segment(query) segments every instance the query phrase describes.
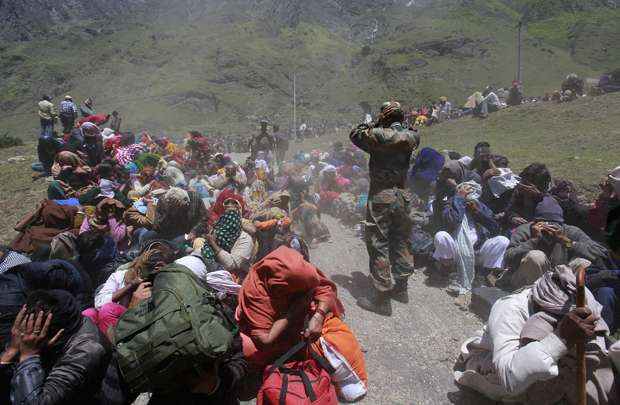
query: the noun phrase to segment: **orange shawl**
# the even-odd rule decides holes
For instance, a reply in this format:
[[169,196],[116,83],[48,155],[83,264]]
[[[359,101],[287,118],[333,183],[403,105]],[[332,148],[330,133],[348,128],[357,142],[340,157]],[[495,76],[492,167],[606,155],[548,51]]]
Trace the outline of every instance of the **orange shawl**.
[[[270,330],[275,321],[285,316],[289,309],[291,301],[302,295],[310,293],[313,301],[308,309],[308,313],[312,313],[317,302],[325,302],[335,316],[341,316],[344,312],[343,307],[337,296],[337,287],[320,270],[304,260],[302,255],[292,249],[282,246],[275,250],[253,266],[244,281],[239,296],[239,322],[241,331],[253,339],[259,334]],[[282,353],[299,341],[305,319],[301,318],[293,321],[285,332],[270,351],[275,355]]]

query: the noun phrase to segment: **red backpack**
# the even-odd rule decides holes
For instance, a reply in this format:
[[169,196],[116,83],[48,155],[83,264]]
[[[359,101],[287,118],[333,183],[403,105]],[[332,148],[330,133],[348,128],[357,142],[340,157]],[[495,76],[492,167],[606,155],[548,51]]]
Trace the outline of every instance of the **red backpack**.
[[[322,357],[313,351],[307,342],[303,341],[296,345],[265,370],[263,382],[257,397],[257,405],[338,405],[338,401],[335,388],[331,381],[331,376],[334,372],[333,367]],[[307,360],[288,362],[293,356],[307,347],[311,358]]]

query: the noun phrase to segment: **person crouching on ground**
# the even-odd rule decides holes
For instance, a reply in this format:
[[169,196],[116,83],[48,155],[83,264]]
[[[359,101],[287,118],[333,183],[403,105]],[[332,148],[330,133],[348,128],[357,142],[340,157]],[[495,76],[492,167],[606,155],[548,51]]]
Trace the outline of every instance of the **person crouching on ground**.
[[[482,266],[487,273],[493,270],[502,268],[506,249],[510,242],[506,237],[499,235],[500,227],[494,218],[493,213],[488,207],[478,200],[482,190],[480,185],[475,182],[471,181],[458,185],[455,194],[444,207],[442,214],[444,229],[436,234],[434,239],[435,249],[434,257],[441,265],[439,270],[456,271],[452,273],[454,277],[448,291],[457,295],[465,293],[471,290],[474,279],[476,258],[480,258]],[[484,274],[475,274],[479,284]]]
[[554,198],[547,195],[536,207],[533,221],[520,226],[514,232],[511,237],[510,245],[506,251],[506,263],[511,271],[501,277],[507,279],[500,284],[508,286],[508,282],[513,290],[529,285],[555,265],[569,265],[577,259],[588,262],[587,264],[598,263],[608,256],[607,248],[594,241],[579,228],[565,224],[562,209]]
[[357,339],[341,318],[345,312],[337,296],[336,286],[319,270],[305,260],[300,253],[287,247],[279,247],[253,266],[242,285],[237,312],[245,356],[250,366],[259,372],[293,347],[302,339],[307,339],[315,352],[324,356],[337,371],[331,378],[342,400],[353,401],[365,395],[367,390],[367,376],[364,357]]
[[[50,405],[95,403],[111,356],[111,348],[104,337],[89,319],[82,317],[75,299],[70,293],[60,290],[43,291],[38,289],[30,294],[25,305],[17,316],[11,332],[11,341],[0,358],[1,367],[5,378],[10,378],[10,394],[13,405],[37,404]],[[9,403],[8,397],[3,403]]]
[[538,279],[533,286],[498,300],[493,306],[483,334],[469,339],[462,344],[459,368],[454,374],[457,383],[475,390],[496,401],[536,404],[576,403],[576,363],[575,346],[577,342],[586,342],[587,386],[588,404],[617,404],[619,400],[614,383],[614,374],[611,360],[616,361],[618,349],[613,346],[607,349],[605,337],[609,331],[606,323],[601,317],[601,306],[586,288],[587,308],[575,308],[576,292],[576,278],[569,266],[558,266]]

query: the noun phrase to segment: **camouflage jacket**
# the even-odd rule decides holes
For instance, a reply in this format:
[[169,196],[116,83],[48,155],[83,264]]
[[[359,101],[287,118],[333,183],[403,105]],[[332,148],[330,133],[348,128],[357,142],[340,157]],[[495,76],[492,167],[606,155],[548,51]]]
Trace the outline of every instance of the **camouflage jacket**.
[[374,195],[385,189],[396,188],[404,188],[410,163],[411,154],[417,147],[419,143],[419,135],[408,129],[401,123],[394,123],[388,128],[372,128],[364,124],[359,126],[351,132],[350,138],[353,144],[370,154],[369,168],[370,180],[370,186],[369,195]]

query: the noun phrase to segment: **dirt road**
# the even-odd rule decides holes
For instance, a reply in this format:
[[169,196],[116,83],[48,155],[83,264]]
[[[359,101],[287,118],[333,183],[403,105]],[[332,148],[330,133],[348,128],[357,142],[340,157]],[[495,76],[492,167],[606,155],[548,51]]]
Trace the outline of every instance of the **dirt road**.
[[461,342],[482,326],[479,319],[459,306],[444,290],[425,285],[426,277],[419,269],[412,278],[409,289],[411,302],[407,305],[394,302],[394,315],[389,319],[365,311],[355,305],[355,298],[365,293],[370,286],[367,276],[368,258],[363,241],[356,237],[353,231],[344,227],[335,218],[323,217],[332,233],[332,241],[318,246],[311,250],[311,261],[324,272],[338,285],[340,297],[346,309],[346,321],[357,335],[365,351],[370,383],[369,396],[361,403],[374,405],[385,404],[483,404],[488,403],[476,395],[469,393],[461,393],[453,383],[452,370]]

